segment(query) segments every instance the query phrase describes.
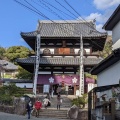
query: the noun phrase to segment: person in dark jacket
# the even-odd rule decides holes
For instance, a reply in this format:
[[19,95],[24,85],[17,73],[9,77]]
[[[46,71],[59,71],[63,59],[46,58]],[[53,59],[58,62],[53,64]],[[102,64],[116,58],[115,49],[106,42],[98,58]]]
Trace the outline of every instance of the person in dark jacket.
[[30,116],[33,105],[31,101],[29,101],[26,106],[27,113],[28,115],[28,119],[30,119]]

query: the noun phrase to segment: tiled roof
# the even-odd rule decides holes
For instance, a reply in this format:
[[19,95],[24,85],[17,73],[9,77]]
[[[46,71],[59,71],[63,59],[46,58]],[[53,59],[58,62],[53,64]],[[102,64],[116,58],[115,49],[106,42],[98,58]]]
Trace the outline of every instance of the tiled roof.
[[5,79],[5,78],[0,81],[4,83],[6,82],[15,83],[33,83],[33,80],[23,79]]
[[114,27],[120,20],[120,4],[119,4],[115,11],[113,13],[109,18],[105,24],[104,23],[103,29],[108,30],[110,30],[111,31]]
[[85,22],[79,20],[75,20],[63,21],[57,20],[53,22],[52,22],[48,20],[41,20],[43,21],[39,21],[39,25],[37,30],[37,31],[36,31],[32,32],[25,33],[21,33],[22,36],[25,37],[35,37],[37,34],[37,32],[38,31],[40,31],[41,38],[42,37],[80,37],[80,35],[81,33],[83,37],[87,38],[92,37],[92,38],[96,37],[100,37],[108,35],[105,33],[101,33],[96,31],[95,28],[95,23],[94,25],[93,21],[89,21]]
[[[58,57],[60,58],[40,58],[40,64],[47,65],[45,64],[49,65],[47,64],[58,65],[79,65],[80,63],[80,59],[78,58],[62,58]],[[99,63],[102,59],[100,58],[84,58],[84,65],[94,65]],[[35,58],[33,57],[28,57],[30,58],[22,59],[24,58],[18,59],[15,61],[19,63],[30,64],[34,64],[35,62]]]
[[17,66],[12,63],[5,60],[0,60],[0,66],[7,70],[17,70],[19,68]]
[[120,48],[118,48],[117,50],[116,48],[113,52],[112,50],[112,53],[98,64],[91,69],[90,72],[91,74],[96,75],[98,74],[109,67],[114,64],[120,60]]

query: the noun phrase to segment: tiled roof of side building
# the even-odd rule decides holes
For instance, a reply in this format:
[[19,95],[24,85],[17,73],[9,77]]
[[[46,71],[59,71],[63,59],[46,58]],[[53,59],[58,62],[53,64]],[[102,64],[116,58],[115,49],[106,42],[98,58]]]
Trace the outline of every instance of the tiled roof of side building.
[[105,24],[104,23],[103,29],[108,30],[112,30],[116,24],[120,21],[120,3],[118,6],[110,17]]
[[17,70],[19,68],[17,66],[12,63],[5,60],[0,60],[0,63],[1,67],[2,67],[7,70]]
[[[79,65],[80,63],[80,58],[40,58],[40,64],[45,64],[60,65]],[[84,65],[94,65],[99,63],[102,59],[100,58],[84,58]],[[31,64],[35,63],[35,58],[31,57],[24,59],[17,59],[16,62],[20,63],[29,64],[33,63]]]
[[5,78],[0,81],[4,83],[6,82],[15,83],[33,83],[33,80],[23,79],[5,79]]
[[95,28],[95,26],[94,22],[90,21],[85,22],[78,20],[74,20],[64,21],[56,20],[53,22],[52,22],[48,20],[41,20],[43,21],[39,21],[39,25],[36,31],[32,32],[25,33],[21,33],[22,36],[25,37],[35,37],[37,35],[37,31],[41,31],[40,32],[41,37],[80,37],[81,33],[83,37],[86,38],[93,37],[91,38],[98,37],[102,37],[107,35],[107,33],[102,33],[98,32]]
[[120,60],[120,48],[118,48],[113,51],[112,52],[112,53],[98,64],[92,68],[89,72],[94,75],[97,75],[98,74],[109,67],[114,64]]

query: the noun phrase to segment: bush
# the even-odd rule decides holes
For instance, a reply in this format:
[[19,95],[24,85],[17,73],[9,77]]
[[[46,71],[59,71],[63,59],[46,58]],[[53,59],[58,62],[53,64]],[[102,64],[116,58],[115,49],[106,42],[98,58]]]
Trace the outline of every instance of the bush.
[[18,87],[14,84],[12,83],[8,84],[10,85],[5,85],[0,88],[0,103],[3,104],[12,104],[12,100],[14,99],[12,99],[15,95],[15,97],[19,97],[23,96],[26,91],[25,89]]
[[0,95],[0,103],[6,105],[11,105],[12,103],[12,97],[9,95]]
[[72,100],[72,105],[74,105],[74,104],[79,107],[82,108],[84,108],[86,103],[87,103],[87,94],[85,94],[81,97],[79,97]]

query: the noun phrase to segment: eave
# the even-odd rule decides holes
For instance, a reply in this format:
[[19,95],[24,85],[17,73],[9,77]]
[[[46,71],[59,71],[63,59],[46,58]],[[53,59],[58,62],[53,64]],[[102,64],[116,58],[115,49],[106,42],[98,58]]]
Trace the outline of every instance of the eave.
[[113,13],[106,23],[104,24],[103,29],[108,30],[112,30],[116,24],[120,21],[120,3],[119,5]]
[[[47,69],[48,70],[51,71],[52,68],[57,67],[62,67],[60,68],[69,67],[73,67],[74,70],[74,67],[78,67],[79,69],[80,59],[81,58],[41,58],[40,61],[39,65],[39,69],[42,69],[43,72],[45,69],[46,71],[46,67],[50,67],[50,69]],[[32,73],[34,70],[34,68],[35,58],[28,57],[30,58],[20,59],[16,59],[16,62],[22,67],[28,71]],[[102,60],[99,58],[84,58],[84,66],[90,66],[90,68],[94,66],[100,62]],[[60,71],[59,68],[58,71]]]
[[[86,42],[87,41],[93,45],[90,45],[94,47],[93,48],[98,50],[101,51],[103,50],[105,42],[107,37],[107,33],[102,33],[104,34],[94,35],[83,36],[83,42]],[[76,42],[77,44],[80,39],[80,36],[76,35],[78,36],[41,36],[41,42],[44,43],[47,41],[51,43],[53,43],[57,41],[61,41],[62,43],[62,40],[66,40],[70,42],[70,41],[75,43]],[[21,32],[21,36],[32,49],[35,50],[36,37],[37,33],[35,30],[34,32],[30,32],[26,33]],[[47,45],[44,47],[53,47],[51,46]],[[43,47],[45,46],[40,46]]]
[[114,64],[120,60],[120,48],[119,48],[115,50],[106,58],[97,65],[94,67],[92,67],[94,68],[90,70],[90,73],[93,75],[97,75],[98,74],[109,67]]

